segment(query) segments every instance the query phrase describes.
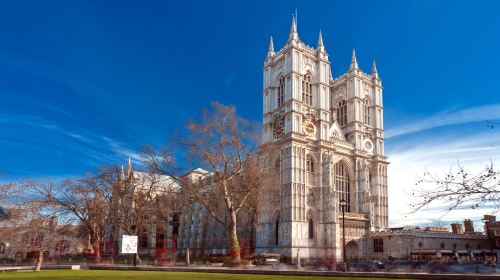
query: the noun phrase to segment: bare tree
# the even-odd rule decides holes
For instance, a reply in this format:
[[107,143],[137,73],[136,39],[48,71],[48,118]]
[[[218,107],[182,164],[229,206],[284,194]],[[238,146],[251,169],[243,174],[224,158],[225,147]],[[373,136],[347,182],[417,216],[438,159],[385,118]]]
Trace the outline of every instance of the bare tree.
[[58,226],[56,217],[48,215],[43,211],[43,205],[35,203],[23,202],[16,205],[12,205],[8,209],[10,214],[8,219],[0,220],[0,234],[2,241],[8,243],[11,250],[18,252],[22,252],[28,256],[35,258],[34,271],[40,271],[45,255],[56,247],[57,241],[66,236],[73,234],[73,229],[63,226]]
[[418,179],[416,186],[423,187],[412,192],[417,201],[412,205],[412,211],[415,212],[436,202],[440,202],[444,207],[445,213],[455,209],[466,208],[470,208],[474,209],[483,206],[494,207],[495,211],[498,211],[500,206],[500,187],[499,172],[494,169],[493,163],[491,163],[482,170],[476,174],[472,174],[466,171],[465,168],[459,165],[455,168],[440,176],[425,172],[423,176]]
[[495,129],[496,127],[496,126],[500,125],[500,122],[496,122],[489,120],[485,121],[486,123],[486,127],[490,129]]
[[111,191],[118,178],[118,169],[115,165],[110,167],[103,167],[94,174],[89,174],[73,180],[64,180],[59,182],[49,181],[40,181],[30,184],[30,201],[41,205],[45,205],[45,211],[62,219],[67,223],[77,222],[85,228],[88,234],[90,243],[93,248],[96,263],[101,261],[101,250],[100,245],[104,235],[109,220]]
[[215,221],[225,226],[229,239],[230,255],[233,263],[241,263],[241,251],[238,236],[238,217],[241,212],[255,213],[256,197],[259,187],[266,176],[258,161],[258,148],[259,136],[257,132],[259,127],[253,124],[237,115],[235,107],[227,106],[212,101],[211,108],[203,110],[199,119],[188,123],[186,135],[177,140],[186,156],[185,162],[192,167],[200,167],[208,170],[211,174],[202,174],[202,176],[179,176],[175,167],[172,149],[156,154],[150,152],[151,165],[164,174],[177,178],[182,186],[181,195],[186,205],[196,202],[204,206]]
[[16,197],[17,197],[16,192],[17,189],[15,184],[13,183],[0,183],[0,220],[7,218],[8,218],[9,214],[9,213],[6,209],[7,203]]
[[9,182],[5,183],[0,183],[0,202],[5,202],[5,200],[7,200],[13,197],[13,192],[15,191],[16,187],[17,186],[13,183]]
[[[149,236],[153,233],[150,225],[154,222],[159,227],[167,227],[162,224],[166,221],[165,214],[171,201],[170,197],[177,185],[176,181],[166,176],[159,174],[153,170],[146,172],[133,171],[129,162],[126,175],[122,170],[118,180],[113,191],[112,200],[112,210],[110,217],[113,224],[117,226],[117,230],[130,235],[141,236]],[[139,260],[137,254],[136,259]]]

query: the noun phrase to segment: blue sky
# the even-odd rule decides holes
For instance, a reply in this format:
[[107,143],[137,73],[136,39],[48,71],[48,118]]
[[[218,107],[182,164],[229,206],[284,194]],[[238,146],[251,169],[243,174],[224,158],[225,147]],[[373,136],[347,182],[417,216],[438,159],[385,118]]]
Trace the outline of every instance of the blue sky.
[[[215,1],[4,1],[0,5],[0,172],[8,178],[56,176],[71,176],[94,170],[99,165],[126,161],[129,155],[138,163],[137,150],[146,144],[159,145],[213,100],[236,105],[241,115],[257,121],[261,119],[262,67],[271,34],[277,50],[282,47],[288,35],[292,13],[298,8],[298,32],[302,41],[315,47],[320,28],[332,63],[333,75],[338,76],[347,70],[352,48],[356,48],[360,67],[369,73],[374,57],[384,86],[385,125],[387,134],[386,150],[391,159],[390,187],[395,194],[402,191],[422,168],[432,166],[438,171],[460,160],[475,165],[500,158],[500,128],[488,130],[483,120],[500,120],[500,96],[498,84],[500,76],[500,2],[491,1]],[[440,150],[439,162],[434,156]]]

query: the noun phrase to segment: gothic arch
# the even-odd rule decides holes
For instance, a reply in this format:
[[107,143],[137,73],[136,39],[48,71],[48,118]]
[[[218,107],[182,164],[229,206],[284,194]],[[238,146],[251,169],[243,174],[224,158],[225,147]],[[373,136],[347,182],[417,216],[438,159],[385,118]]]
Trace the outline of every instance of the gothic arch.
[[343,199],[347,200],[347,207],[346,212],[351,212],[356,209],[355,205],[356,197],[356,188],[355,183],[354,170],[350,164],[344,159],[339,159],[333,166],[333,183],[332,181],[333,190],[337,195],[338,199],[337,204],[338,202],[337,208],[340,212],[341,208],[340,201]]
[[362,100],[366,100],[364,99],[368,100],[370,105],[374,103],[373,100],[372,96],[369,94],[367,93],[363,95]]
[[346,90],[342,89],[344,88],[338,87],[340,88],[336,88],[333,92],[332,100],[338,101],[338,99],[342,98],[346,100],[347,100],[347,95]]
[[286,79],[284,73],[283,69],[282,71],[281,69],[276,75],[274,80],[272,84],[276,89],[279,85],[279,82],[281,78],[283,78],[285,82],[285,86],[286,84]]
[[306,181],[307,185],[312,186],[314,186],[316,182],[316,174],[320,174],[318,172],[320,167],[319,162],[316,158],[313,153],[307,153],[306,156],[306,169],[305,167],[306,173]]
[[307,75],[311,78],[311,82],[313,85],[317,83],[318,81],[315,76],[315,75],[311,70],[307,69],[302,76],[305,77]]
[[331,109],[336,111],[335,112],[335,117],[336,117],[335,121],[337,121],[340,127],[345,127],[347,124],[347,116],[348,112],[347,107],[348,107],[346,98],[342,97],[338,97],[340,98],[335,99],[335,106]]
[[286,84],[285,78],[281,75],[278,77],[277,92],[277,96],[276,94],[277,102],[277,106],[280,107],[284,104],[285,100]]
[[362,100],[362,109],[363,123],[370,125],[372,124],[372,103],[371,98],[367,95],[365,95]]
[[314,77],[309,71],[305,71],[307,72],[302,76],[301,88],[300,86],[301,92],[301,101],[310,106],[311,106],[315,103],[314,100],[315,100],[314,95],[314,86],[315,82]]
[[[309,158],[312,159],[314,166],[314,172],[317,172],[319,167],[319,160],[318,155],[312,152],[307,152],[306,155],[306,163]],[[307,170],[307,165],[306,168]]]
[[275,246],[279,246],[280,227],[281,222],[280,221],[280,214],[279,210],[276,210],[273,216],[272,223],[272,237],[270,238],[273,242],[271,243]]
[[336,161],[331,163],[334,165],[341,163],[347,166],[348,173],[351,180],[354,180],[355,176],[354,168],[350,161],[349,160],[344,158],[341,158]]
[[346,254],[346,258],[350,260],[359,258],[359,252],[358,243],[354,240],[350,240],[352,241],[347,242],[345,246]]
[[308,226],[307,227],[307,236],[309,240],[313,241],[315,240],[317,236],[317,232],[316,227],[317,229],[317,223],[316,216],[313,209],[309,209],[306,214],[306,218]]

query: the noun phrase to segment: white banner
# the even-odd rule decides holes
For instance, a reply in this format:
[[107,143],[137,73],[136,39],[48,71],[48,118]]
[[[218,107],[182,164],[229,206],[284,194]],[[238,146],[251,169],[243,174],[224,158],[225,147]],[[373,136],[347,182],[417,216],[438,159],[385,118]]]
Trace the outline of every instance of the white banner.
[[136,236],[127,235],[123,235],[122,238],[122,244],[121,253],[124,254],[135,254],[137,253],[138,237]]

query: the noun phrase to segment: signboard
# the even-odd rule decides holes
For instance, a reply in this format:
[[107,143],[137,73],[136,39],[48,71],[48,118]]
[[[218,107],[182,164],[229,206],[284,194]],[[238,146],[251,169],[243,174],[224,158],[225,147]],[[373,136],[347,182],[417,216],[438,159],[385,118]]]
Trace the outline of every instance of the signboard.
[[121,253],[124,254],[137,254],[138,236],[124,235],[122,237],[122,242]]

